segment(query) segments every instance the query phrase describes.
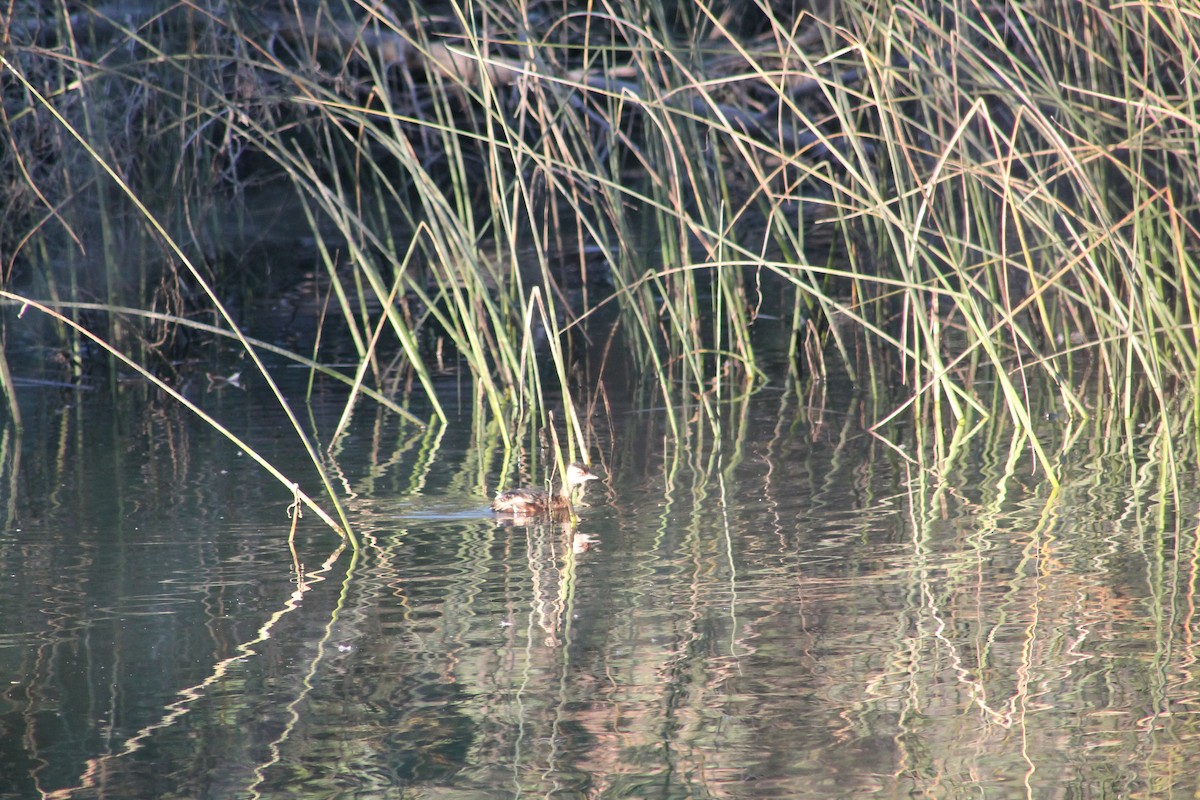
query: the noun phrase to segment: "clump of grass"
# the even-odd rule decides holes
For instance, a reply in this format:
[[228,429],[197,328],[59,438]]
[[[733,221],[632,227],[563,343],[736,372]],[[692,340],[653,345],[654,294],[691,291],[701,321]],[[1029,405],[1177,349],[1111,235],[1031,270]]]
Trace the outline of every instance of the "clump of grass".
[[[570,353],[585,346],[589,323],[612,310],[643,384],[629,391],[668,409],[676,435],[694,420],[719,433],[725,400],[750,394],[768,380],[754,332],[768,315],[788,318],[794,371],[841,369],[890,409],[877,423],[906,414],[928,426],[921,457],[944,458],[962,427],[998,413],[1006,415],[1048,477],[1057,475],[1052,440],[1029,397],[1052,387],[1067,419],[1091,414],[1098,382],[1105,401],[1131,420],[1170,416],[1182,426],[1197,418],[1197,88],[1194,24],[1182,12],[1138,2],[1113,7],[1062,1],[1030,8],[849,0],[818,16],[695,1],[668,5],[619,2],[540,16],[510,2],[447,3],[442,14],[401,18],[382,7],[316,3],[309,14],[210,13],[204,6],[106,30],[137,57],[89,63],[32,47],[11,49],[4,68],[18,75],[54,75],[56,90],[35,103],[31,85],[6,97],[3,133],[12,145],[5,180],[26,209],[2,233],[27,260],[46,247],[50,228],[70,231],[68,179],[49,180],[28,144],[31,128],[103,142],[93,89],[110,84],[135,88],[155,115],[139,138],[178,145],[179,161],[161,151],[160,172],[183,176],[186,197],[210,197],[215,187],[269,179],[288,185],[317,242],[336,311],[324,324],[345,331],[360,362],[354,385],[382,380],[381,354],[396,350],[409,384],[446,420],[434,371],[449,357],[465,368],[511,449],[529,429],[549,429],[556,404],[573,449],[587,449],[576,414],[606,377],[579,384]],[[44,288],[52,297],[75,298],[72,272]],[[59,18],[58,40],[78,43],[77,19]],[[94,163],[127,164],[94,148]],[[149,173],[135,197],[162,186]],[[112,279],[108,302],[128,305]]]
[[[1163,380],[1195,374],[1194,218],[1196,189],[1179,144],[1194,140],[1192,118],[1175,110],[1188,95],[1190,43],[1147,7],[1086,8],[1081,39],[1067,35],[1075,10],[1051,5],[1045,17],[916,4],[845,3],[831,19],[785,20],[760,6],[763,33],[747,40],[710,6],[695,4],[691,38],[645,24],[632,6],[604,16],[585,15],[541,33],[493,3],[488,24],[513,27],[485,38],[464,13],[454,34],[441,39],[378,19],[407,48],[405,63],[425,69],[438,113],[431,120],[417,109],[337,108],[360,116],[362,130],[381,116],[406,136],[434,131],[453,178],[440,183],[419,170],[420,209],[470,209],[469,219],[495,221],[510,252],[522,241],[540,241],[535,221],[567,207],[583,241],[610,252],[617,298],[639,355],[672,407],[683,393],[699,399],[705,419],[716,420],[715,387],[759,378],[750,330],[753,281],[768,273],[798,294],[804,315],[851,319],[872,351],[873,382],[897,373],[911,393],[897,410],[929,415],[939,428],[991,412],[973,383],[984,376],[1050,476],[1054,472],[1026,403],[1031,380],[1057,387],[1068,415],[1086,410],[1069,376],[1085,360],[1098,362],[1114,396],[1129,405],[1133,380],[1147,379],[1164,409]],[[517,316],[531,289],[512,268],[495,304],[478,301],[494,331]],[[846,242],[841,261],[813,261],[811,238],[831,229]],[[486,165],[488,190],[471,196],[465,173],[469,164]],[[474,365],[510,363],[499,337],[493,351]],[[541,297],[556,298],[556,283],[542,270]],[[434,228],[433,236],[473,248],[449,229]],[[658,248],[645,255],[645,218]],[[844,367],[861,373],[843,341]],[[494,296],[494,288],[481,282],[473,297]],[[562,308],[567,319],[591,311]],[[380,148],[398,131],[380,133]]]

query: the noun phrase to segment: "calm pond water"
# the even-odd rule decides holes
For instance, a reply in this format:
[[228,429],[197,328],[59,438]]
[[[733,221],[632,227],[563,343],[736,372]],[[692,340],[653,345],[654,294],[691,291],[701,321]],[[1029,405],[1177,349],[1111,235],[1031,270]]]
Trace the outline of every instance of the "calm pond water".
[[[573,797],[1195,797],[1200,788],[1197,574],[1200,556],[1194,505],[1180,510],[1163,501],[1154,460],[1129,468],[1097,446],[1082,446],[1057,497],[1039,481],[1019,443],[968,440],[939,480],[863,430],[872,418],[851,393],[822,403],[773,387],[730,412],[720,437],[695,424],[684,437],[672,432],[663,413],[614,409],[596,420],[593,459],[606,481],[591,488],[578,525],[505,525],[486,510],[502,469],[498,434],[467,414],[444,429],[423,430],[363,408],[329,462],[363,542],[356,556],[310,514],[301,521],[293,551],[288,544],[287,491],[179,408],[130,385],[118,395],[26,388],[27,431],[1,436],[5,525],[0,541],[0,655],[8,681],[0,705],[0,798]],[[305,461],[259,386],[209,392],[202,381],[188,392],[283,464]],[[310,420],[331,431],[343,398],[334,391],[318,395]]]

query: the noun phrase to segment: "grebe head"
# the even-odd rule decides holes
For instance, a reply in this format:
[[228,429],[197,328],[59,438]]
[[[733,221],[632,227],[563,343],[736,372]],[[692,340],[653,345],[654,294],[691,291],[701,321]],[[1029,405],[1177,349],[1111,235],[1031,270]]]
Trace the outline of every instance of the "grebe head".
[[584,466],[577,463],[572,463],[567,466],[566,473],[566,486],[572,489],[583,485],[592,480],[599,480],[598,476],[593,473]]

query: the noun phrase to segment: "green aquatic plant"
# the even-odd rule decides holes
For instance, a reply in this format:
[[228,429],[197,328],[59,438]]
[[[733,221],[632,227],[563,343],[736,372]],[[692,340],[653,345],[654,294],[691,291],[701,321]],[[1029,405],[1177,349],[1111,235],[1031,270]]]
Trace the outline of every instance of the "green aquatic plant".
[[[874,431],[907,417],[921,429],[914,458],[932,468],[982,419],[1004,415],[1045,477],[1057,481],[1060,445],[1029,399],[1049,387],[1059,398],[1056,418],[1085,419],[1102,403],[1132,421],[1168,419],[1176,436],[1196,435],[1198,131],[1195,21],[1182,10],[1142,3],[1109,6],[1061,0],[1032,7],[847,0],[810,15],[765,2],[743,8],[720,2],[567,4],[562,14],[538,16],[520,4],[447,2],[439,15],[319,1],[297,14],[193,6],[140,21],[86,6],[41,28],[7,21],[4,176],[15,212],[0,224],[0,240],[12,245],[10,263],[50,263],[60,250],[80,264],[77,204],[84,197],[132,205],[167,248],[187,229],[195,251],[208,247],[213,194],[226,191],[252,205],[258,183],[269,185],[307,229],[328,305],[310,361],[319,364],[324,342],[345,338],[354,354],[351,394],[335,440],[366,387],[405,386],[395,406],[426,405],[439,425],[449,418],[438,376],[453,372],[492,417],[509,452],[540,431],[565,432],[569,451],[590,448],[580,411],[616,390],[644,406],[665,407],[677,439],[697,424],[720,436],[728,403],[783,377],[789,388],[843,373],[875,400]],[[116,253],[119,214],[98,202],[106,306],[151,306],[156,285],[175,286],[167,295],[218,313],[226,330],[240,330],[191,252],[174,245],[166,283],[144,266],[130,282]],[[45,270],[13,296],[78,303],[82,270]],[[122,43],[92,61],[36,45],[36,35],[83,47],[85,26],[93,40]],[[103,339],[143,360],[155,357],[113,317]],[[101,98],[123,86],[139,101],[123,122]],[[767,331],[782,331],[784,359],[764,356]],[[60,156],[48,160],[33,143],[52,139]],[[137,142],[155,157],[134,167]]]

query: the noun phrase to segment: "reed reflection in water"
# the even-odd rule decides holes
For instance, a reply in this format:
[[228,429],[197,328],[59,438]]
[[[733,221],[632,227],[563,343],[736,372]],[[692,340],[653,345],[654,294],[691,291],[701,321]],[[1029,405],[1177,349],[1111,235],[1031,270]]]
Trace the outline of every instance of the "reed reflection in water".
[[[1054,497],[984,436],[935,478],[863,431],[865,417],[851,396],[836,413],[778,396],[753,399],[721,437],[674,439],[656,414],[614,414],[611,437],[594,439],[606,481],[591,488],[576,521],[498,519],[486,507],[502,472],[492,456],[478,451],[471,418],[437,435],[363,417],[337,458],[365,547],[355,558],[314,522],[303,523],[295,554],[286,545],[285,497],[206,434],[173,415],[81,407],[41,420],[38,438],[8,439],[6,526],[0,552],[10,589],[0,601],[0,643],[10,679],[1,714],[0,795],[75,797],[418,795],[464,796],[815,797],[921,793],[931,795],[1190,794],[1200,770],[1192,724],[1195,528],[1152,491],[1130,497],[1098,449]],[[246,402],[246,426],[267,429],[253,402]]]

